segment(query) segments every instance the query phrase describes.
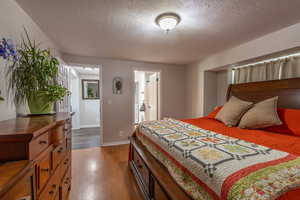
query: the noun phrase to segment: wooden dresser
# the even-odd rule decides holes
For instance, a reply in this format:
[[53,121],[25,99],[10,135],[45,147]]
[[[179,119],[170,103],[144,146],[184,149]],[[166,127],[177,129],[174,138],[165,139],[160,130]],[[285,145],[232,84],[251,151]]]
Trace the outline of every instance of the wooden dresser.
[[69,192],[71,188],[71,150],[72,143],[71,134],[71,113],[57,113],[56,115],[24,117],[3,121],[0,122],[0,200],[64,200],[68,199]]

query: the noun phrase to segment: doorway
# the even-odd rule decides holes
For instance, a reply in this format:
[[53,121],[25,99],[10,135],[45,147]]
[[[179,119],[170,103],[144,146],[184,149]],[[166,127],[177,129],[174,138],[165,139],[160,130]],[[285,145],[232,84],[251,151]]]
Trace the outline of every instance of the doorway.
[[152,71],[134,71],[135,92],[134,93],[135,97],[134,106],[134,116],[135,120],[134,121],[136,124],[145,121],[157,120],[160,119],[160,83],[160,72]]
[[101,100],[101,96],[100,89],[101,85],[100,76],[100,67],[84,66],[71,66],[70,69],[71,72],[70,75],[71,104],[72,111],[75,112],[72,122],[73,129],[72,140],[73,149],[80,149],[85,148],[96,147],[101,146],[101,131],[100,127],[101,121]]

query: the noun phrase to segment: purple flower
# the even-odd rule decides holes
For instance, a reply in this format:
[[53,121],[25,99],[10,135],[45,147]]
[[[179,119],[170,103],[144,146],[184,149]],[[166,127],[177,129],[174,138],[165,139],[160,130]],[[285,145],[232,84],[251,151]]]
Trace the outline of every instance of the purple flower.
[[0,42],[0,57],[2,57],[4,59],[9,61],[12,60],[15,62],[16,62],[18,57],[17,56],[17,52],[12,40],[11,39],[7,39],[3,38]]
[[0,54],[1,58],[5,53],[5,50],[2,44],[0,44]]

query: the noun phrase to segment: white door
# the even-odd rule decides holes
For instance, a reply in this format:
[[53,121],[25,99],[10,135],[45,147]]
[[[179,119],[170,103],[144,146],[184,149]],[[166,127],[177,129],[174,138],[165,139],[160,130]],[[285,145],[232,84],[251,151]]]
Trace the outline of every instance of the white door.
[[150,75],[148,80],[146,84],[145,93],[145,98],[146,108],[145,117],[147,121],[150,120],[157,120],[158,118],[158,78],[157,73],[154,73]]
[[70,86],[71,96],[71,100],[72,112],[75,112],[75,115],[73,116],[72,125],[73,129],[79,129],[80,127],[80,91],[80,82],[79,77],[72,74],[71,75],[71,82]]
[[140,121],[139,117],[140,113],[139,111],[140,109],[139,99],[140,99],[139,84],[139,83],[137,80],[135,83],[135,105],[134,103],[135,109],[135,123],[139,123]]

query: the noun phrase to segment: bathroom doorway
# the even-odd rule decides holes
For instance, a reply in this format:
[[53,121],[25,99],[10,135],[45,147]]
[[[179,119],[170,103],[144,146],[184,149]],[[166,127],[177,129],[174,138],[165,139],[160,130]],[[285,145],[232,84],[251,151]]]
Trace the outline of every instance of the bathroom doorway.
[[160,98],[161,100],[160,93],[160,72],[152,71],[134,71],[134,76],[135,90],[134,94],[135,96],[134,106],[135,118],[134,122],[139,123],[143,121],[147,121],[156,120],[160,119]]

